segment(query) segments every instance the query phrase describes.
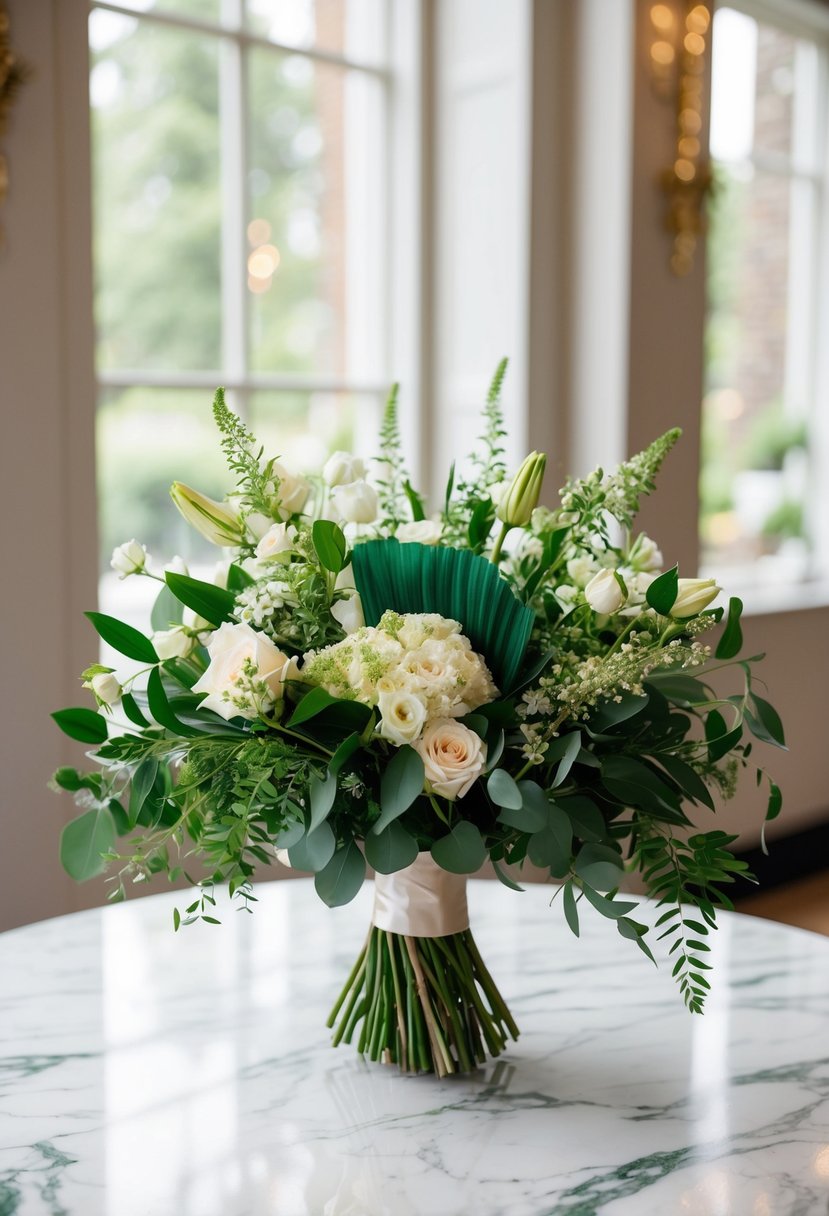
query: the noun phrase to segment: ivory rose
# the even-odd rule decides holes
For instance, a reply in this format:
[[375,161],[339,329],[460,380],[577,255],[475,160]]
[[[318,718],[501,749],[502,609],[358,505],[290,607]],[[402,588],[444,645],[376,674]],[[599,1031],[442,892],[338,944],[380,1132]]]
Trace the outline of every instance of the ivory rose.
[[350,453],[343,451],[335,451],[323,467],[323,481],[331,488],[355,482],[365,477],[366,470],[364,461]]
[[482,772],[486,761],[486,746],[477,734],[453,718],[433,721],[413,745],[423,760],[426,780],[434,793],[451,800],[465,796]]
[[426,718],[426,706],[423,700],[413,692],[400,689],[381,692],[378,698],[378,706],[381,716],[380,735],[397,745],[410,744],[414,742],[420,733]]
[[442,528],[439,522],[432,520],[424,519],[422,520],[403,523],[399,525],[395,534],[397,540],[402,543],[412,542],[427,545],[437,545],[441,542]]
[[251,720],[271,709],[283,694],[283,674],[289,660],[265,634],[256,631],[246,624],[232,624],[225,622],[212,636],[208,646],[211,662],[204,674],[193,687],[193,692],[207,694],[199,707],[211,710],[226,720],[238,716]]
[[262,562],[277,558],[283,554],[291,552],[297,537],[297,529],[292,525],[284,523],[274,523],[265,533],[259,541],[255,549],[256,557]]
[[378,498],[375,490],[364,480],[358,479],[353,482],[336,486],[330,494],[333,505],[344,521],[357,524],[370,524],[376,520],[378,512]]

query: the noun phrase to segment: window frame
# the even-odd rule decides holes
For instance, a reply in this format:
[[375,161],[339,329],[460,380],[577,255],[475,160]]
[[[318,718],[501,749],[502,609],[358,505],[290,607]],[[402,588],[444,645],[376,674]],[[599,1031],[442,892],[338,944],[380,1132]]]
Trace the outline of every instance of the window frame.
[[727,575],[730,585],[747,596],[747,613],[757,615],[806,609],[829,604],[829,538],[819,524],[829,516],[829,411],[820,405],[829,400],[829,351],[820,336],[829,328],[829,116],[829,10],[811,0],[715,0],[713,10],[730,9],[817,46],[818,57],[816,109],[820,110],[819,167],[809,172],[781,154],[754,150],[740,161],[717,161],[726,167],[748,164],[760,172],[785,178],[790,185],[798,181],[811,183],[816,192],[813,227],[816,255],[812,274],[806,378],[810,384],[809,407],[805,416],[810,428],[808,460],[810,488],[817,488],[817,495],[805,503],[811,547],[804,576],[794,582],[778,581],[768,584],[742,580],[740,568],[707,562],[700,572],[710,576]]
[[[390,57],[394,48],[399,53],[399,40],[394,37],[395,4],[385,0],[385,41],[383,63],[374,63],[314,46],[302,47],[251,32],[246,26],[247,0],[223,0],[223,20],[213,21],[165,10],[143,9],[106,0],[89,0],[89,13],[101,11],[215,38],[219,43],[219,106],[222,219],[220,241],[221,289],[221,366],[208,370],[103,369],[95,356],[96,398],[108,391],[133,388],[214,390],[219,383],[225,387],[235,408],[244,417],[248,415],[250,399],[255,392],[347,393],[377,398],[378,404],[388,391],[391,335],[387,334],[380,360],[384,375],[376,379],[349,376],[305,375],[251,370],[250,313],[247,289],[245,232],[249,207],[248,182],[249,151],[247,111],[248,51],[258,49],[297,56],[347,72],[357,71],[378,80],[384,88],[382,191],[384,198],[384,231],[380,234],[381,258],[391,243],[391,136],[394,129],[395,67]],[[393,318],[396,312],[391,297],[392,275],[382,274],[382,313]]]

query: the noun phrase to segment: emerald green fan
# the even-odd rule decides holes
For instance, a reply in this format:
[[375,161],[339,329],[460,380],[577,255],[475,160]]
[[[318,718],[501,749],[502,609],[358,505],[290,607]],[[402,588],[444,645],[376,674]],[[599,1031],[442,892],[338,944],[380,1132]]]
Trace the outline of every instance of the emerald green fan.
[[434,613],[460,622],[475,651],[484,656],[500,689],[507,692],[516,681],[535,619],[532,610],[520,602],[493,563],[466,550],[385,539],[358,544],[353,551],[353,568],[356,587],[360,594],[366,624],[376,625],[385,610],[393,610],[402,613]]

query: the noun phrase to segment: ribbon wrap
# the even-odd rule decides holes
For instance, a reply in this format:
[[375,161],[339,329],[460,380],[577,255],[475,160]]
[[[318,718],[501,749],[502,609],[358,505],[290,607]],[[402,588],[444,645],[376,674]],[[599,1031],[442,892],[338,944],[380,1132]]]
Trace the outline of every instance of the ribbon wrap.
[[470,928],[466,896],[467,876],[450,873],[439,867],[428,852],[421,852],[409,867],[388,875],[375,874],[375,895],[372,924],[380,929],[407,936],[426,938],[450,936]]

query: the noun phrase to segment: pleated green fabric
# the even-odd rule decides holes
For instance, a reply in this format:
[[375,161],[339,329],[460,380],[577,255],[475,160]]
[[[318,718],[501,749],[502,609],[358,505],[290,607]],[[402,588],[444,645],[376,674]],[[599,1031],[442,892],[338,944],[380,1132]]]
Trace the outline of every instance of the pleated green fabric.
[[518,676],[534,622],[533,610],[520,602],[492,562],[467,550],[382,539],[355,545],[352,561],[355,583],[360,594],[366,623],[375,626],[386,609],[404,613],[434,613],[459,622],[475,650],[484,657],[501,691],[508,692]]

